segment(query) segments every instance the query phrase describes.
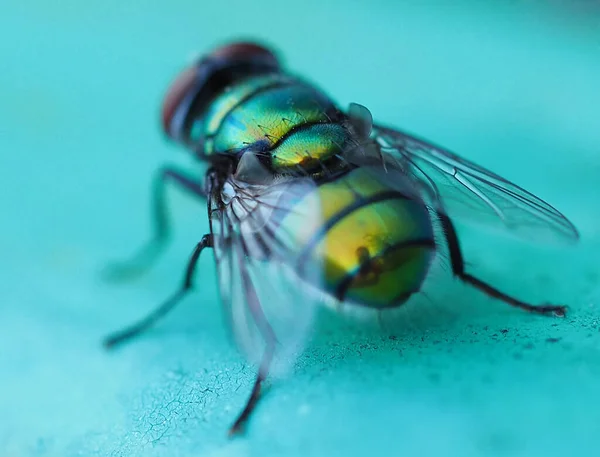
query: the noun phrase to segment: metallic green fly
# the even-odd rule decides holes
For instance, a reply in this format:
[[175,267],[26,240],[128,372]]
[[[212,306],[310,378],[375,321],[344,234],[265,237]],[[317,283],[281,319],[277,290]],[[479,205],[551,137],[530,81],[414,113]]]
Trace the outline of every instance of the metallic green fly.
[[501,225],[514,232],[553,236],[566,241],[576,241],[579,235],[573,224],[552,206],[507,180],[436,145],[405,132],[373,123],[370,111],[354,103],[345,112],[317,87],[286,71],[272,52],[259,44],[241,42],[218,48],[184,71],[168,91],[161,115],[166,136],[188,149],[200,162],[209,165],[204,178],[170,166],[161,169],[154,186],[155,237],[130,263],[120,266],[119,275],[142,273],[161,252],[169,235],[164,196],[165,183],[173,183],[207,201],[210,230],[195,247],[180,289],[144,320],[107,338],[109,348],[146,330],[176,305],[192,289],[195,266],[204,248],[214,249],[221,299],[235,342],[250,360],[260,366],[248,401],[230,430],[233,434],[242,428],[258,401],[261,385],[277,356],[291,358],[301,350],[311,328],[316,308],[323,303],[381,310],[399,307],[421,288],[439,248],[447,246],[452,274],[484,293],[526,311],[547,315],[564,316],[566,308],[560,305],[533,305],[512,297],[467,272],[452,218],[461,216]]

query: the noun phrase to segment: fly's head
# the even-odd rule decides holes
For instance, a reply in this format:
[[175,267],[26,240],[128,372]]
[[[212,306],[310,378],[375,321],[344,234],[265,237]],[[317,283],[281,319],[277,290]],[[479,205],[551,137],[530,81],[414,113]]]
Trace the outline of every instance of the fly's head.
[[279,63],[273,52],[259,44],[248,42],[238,42],[219,47],[201,58],[188,68],[182,71],[169,88],[163,102],[162,109],[162,127],[164,132],[169,139],[180,143],[193,150],[199,157],[203,158],[203,118],[212,101],[220,94],[237,81],[258,74],[279,71]]

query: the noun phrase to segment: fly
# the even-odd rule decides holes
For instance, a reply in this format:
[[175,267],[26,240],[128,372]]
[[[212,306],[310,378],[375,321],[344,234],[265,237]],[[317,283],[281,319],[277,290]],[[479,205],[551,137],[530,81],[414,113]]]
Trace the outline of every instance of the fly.
[[[311,329],[316,308],[323,303],[348,304],[378,310],[398,307],[419,291],[440,246],[447,245],[452,273],[464,282],[508,304],[536,314],[565,316],[566,306],[550,304],[533,305],[505,293],[467,272],[453,218],[461,216],[503,226],[518,234],[550,235],[564,241],[577,241],[579,234],[571,222],[552,206],[513,183],[445,149],[401,130],[374,124],[369,110],[354,103],[344,112],[328,96],[313,85],[285,71],[274,54],[260,45],[241,42],[219,47],[183,72],[171,87],[164,100],[162,115],[163,132],[172,140],[188,149],[199,161],[208,165],[204,180],[170,165],[160,169],[153,184],[154,237],[133,259],[114,270],[119,277],[141,274],[155,261],[164,248],[170,233],[164,194],[166,183],[172,183],[207,201],[210,232],[204,235],[193,250],[181,287],[145,319],[106,338],[106,347],[112,347],[145,331],[169,311],[192,289],[196,264],[203,250],[214,250],[221,300],[234,340],[249,360],[258,364],[258,374],[247,402],[230,429],[231,435],[241,430],[258,402],[261,385],[275,363],[298,354]],[[441,237],[434,237],[435,226],[441,228]]]

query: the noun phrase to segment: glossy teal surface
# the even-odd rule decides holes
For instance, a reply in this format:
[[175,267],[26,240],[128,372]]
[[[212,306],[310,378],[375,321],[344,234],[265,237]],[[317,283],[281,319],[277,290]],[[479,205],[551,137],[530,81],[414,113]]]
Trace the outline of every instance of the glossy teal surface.
[[[587,2],[556,2],[557,7],[537,7],[551,2],[478,2],[304,1],[301,5],[269,0],[259,2],[135,1],[3,1],[0,10],[0,215],[0,456],[345,456],[480,456],[545,457],[597,455],[600,444],[600,285],[600,215],[600,105],[599,12]],[[353,101],[368,106],[377,120],[401,126],[445,145],[528,188],[563,210],[581,230],[582,242],[574,248],[530,245],[460,225],[470,269],[507,291],[536,302],[548,300],[572,305],[567,319],[546,319],[522,314],[439,275],[427,295],[403,308],[394,338],[326,321],[290,379],[272,384],[244,438],[228,441],[224,433],[247,397],[254,374],[228,342],[218,304],[212,256],[201,259],[198,291],[151,333],[111,355],[100,350],[101,336],[145,314],[177,286],[191,248],[207,229],[205,205],[171,192],[176,237],[167,254],[148,276],[131,284],[110,285],[100,279],[101,266],[134,251],[148,236],[149,186],[153,171],[166,160],[188,164],[185,154],[166,144],[159,131],[159,105],[167,86],[191,55],[237,37],[258,37],[278,46],[287,65],[315,81],[344,106]]]

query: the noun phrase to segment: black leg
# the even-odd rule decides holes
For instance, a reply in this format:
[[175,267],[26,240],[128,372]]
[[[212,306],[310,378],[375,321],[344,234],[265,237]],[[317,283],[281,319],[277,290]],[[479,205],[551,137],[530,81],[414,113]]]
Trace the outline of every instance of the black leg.
[[239,265],[244,292],[253,318],[266,342],[266,346],[251,393],[243,409],[229,430],[229,436],[233,436],[241,432],[249,419],[257,404],[260,397],[262,384],[267,377],[274,354],[277,340],[274,331],[264,315],[260,302],[247,270],[242,263],[242,257],[239,256],[240,265]]
[[166,184],[170,181],[197,196],[207,197],[201,182],[189,177],[183,172],[171,167],[165,167],[160,169],[153,182],[152,189],[152,199],[153,237],[135,253],[129,260],[111,265],[104,272],[107,279],[117,281],[131,279],[143,275],[151,266],[163,251],[170,237],[170,228],[167,205],[165,199]]
[[262,384],[267,377],[274,353],[274,344],[270,344],[268,343],[263,356],[251,393],[243,409],[229,430],[229,436],[233,436],[241,432],[250,417],[260,398]]
[[203,235],[202,240],[197,244],[188,263],[183,283],[179,290],[157,308],[150,314],[140,321],[128,327],[109,336],[104,341],[105,348],[111,348],[128,340],[142,333],[148,329],[177,305],[180,301],[193,287],[193,277],[196,265],[202,251],[206,248],[213,246],[212,235]]
[[464,262],[460,248],[458,237],[452,222],[448,216],[440,212],[438,216],[448,244],[452,270],[454,275],[488,295],[503,301],[508,304],[533,313],[562,317],[566,315],[567,306],[545,304],[543,305],[533,305],[523,302],[504,293],[481,280],[465,272]]

